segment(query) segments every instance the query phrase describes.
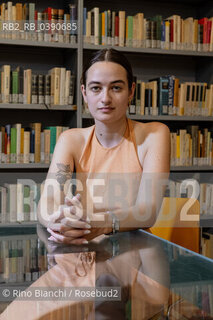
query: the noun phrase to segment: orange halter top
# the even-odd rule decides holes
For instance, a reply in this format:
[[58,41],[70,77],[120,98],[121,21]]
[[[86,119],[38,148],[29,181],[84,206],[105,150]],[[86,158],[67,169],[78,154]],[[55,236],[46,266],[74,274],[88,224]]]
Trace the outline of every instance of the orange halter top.
[[79,161],[76,165],[76,172],[83,173],[83,172],[88,173],[141,173],[142,169],[138,156],[133,125],[133,121],[127,118],[127,126],[124,135],[119,144],[111,148],[107,148],[102,146],[98,140],[95,133],[95,124],[92,128],[85,146]]

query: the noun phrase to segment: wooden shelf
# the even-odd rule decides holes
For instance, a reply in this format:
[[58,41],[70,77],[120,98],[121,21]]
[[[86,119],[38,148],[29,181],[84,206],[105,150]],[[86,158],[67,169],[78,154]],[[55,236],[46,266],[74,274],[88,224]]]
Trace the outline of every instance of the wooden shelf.
[[159,54],[166,55],[164,54],[171,55],[178,55],[204,57],[213,57],[213,52],[202,52],[198,51],[180,50],[168,50],[156,48],[141,48],[125,47],[104,45],[97,45],[83,43],[83,49],[90,50],[99,50],[105,48],[113,48],[119,51],[135,53],[142,53],[155,54]]
[[[0,163],[0,169],[47,169],[49,168],[49,164],[41,163],[31,163],[27,164],[21,163],[20,164],[16,163]],[[171,172],[182,172],[180,171],[186,172],[191,171],[195,172],[204,171],[213,171],[213,166],[210,166],[204,165],[202,166],[173,166],[170,168]]]
[[[127,114],[127,117],[133,120],[138,120],[161,121],[188,121],[198,122],[196,121],[203,122],[213,122],[213,117],[197,116],[179,116],[161,115],[154,116],[148,115],[149,116],[141,115],[131,115]],[[93,118],[90,113],[85,113],[81,115],[83,119],[93,119]]]
[[15,45],[27,46],[40,47],[60,48],[76,49],[78,48],[78,44],[64,43],[54,42],[36,41],[24,40],[20,40],[4,39],[0,38],[0,44]]
[[0,109],[17,109],[34,110],[47,110],[68,111],[73,111],[77,110],[77,106],[75,105],[54,105],[36,104],[5,104],[1,103],[0,105]]
[[31,221],[33,222],[23,222],[17,223],[19,222],[13,223],[0,223],[0,228],[8,228],[6,227],[15,228],[23,228],[21,227],[35,228],[37,226],[37,222],[35,221],[36,222]]
[[171,172],[182,172],[180,171],[187,172],[198,172],[202,171],[200,172],[207,171],[213,171],[213,166],[204,165],[202,166],[172,166],[170,169]]
[[133,120],[147,120],[154,121],[152,120],[163,121],[193,121],[197,122],[197,121],[201,122],[201,121],[203,122],[208,121],[206,122],[211,122],[213,121],[213,117],[197,116],[179,116],[161,115],[154,116],[148,115],[149,116],[132,115],[128,115],[128,119],[129,118]]
[[15,163],[0,163],[0,169],[47,169],[49,168],[49,164],[43,163],[19,163],[21,164]]

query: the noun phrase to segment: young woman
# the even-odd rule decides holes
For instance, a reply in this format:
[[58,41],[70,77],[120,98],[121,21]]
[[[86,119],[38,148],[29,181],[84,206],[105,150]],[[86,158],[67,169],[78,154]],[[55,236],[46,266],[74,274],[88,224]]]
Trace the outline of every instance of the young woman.
[[[94,119],[95,125],[87,128],[70,129],[61,134],[56,146],[40,202],[38,214],[40,222],[49,228],[50,240],[63,243],[80,244],[85,243],[99,235],[141,228],[151,227],[155,222],[163,197],[163,185],[168,176],[170,165],[170,133],[167,126],[158,122],[143,123],[130,120],[125,116],[128,106],[133,97],[135,88],[131,66],[125,56],[119,51],[112,49],[104,49],[97,52],[83,72],[81,89],[85,103]],[[75,196],[70,196],[67,192],[71,176],[74,171],[76,172],[77,190]]]

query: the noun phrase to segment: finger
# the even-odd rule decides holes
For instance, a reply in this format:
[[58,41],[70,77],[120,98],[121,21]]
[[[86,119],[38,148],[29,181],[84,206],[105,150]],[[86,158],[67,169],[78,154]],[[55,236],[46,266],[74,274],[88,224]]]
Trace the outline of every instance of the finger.
[[58,233],[56,234],[61,234],[65,236],[66,237],[72,237],[74,238],[81,237],[87,234],[91,233],[91,231],[90,230],[80,229],[71,229],[70,227],[66,227],[62,225],[51,228],[47,228],[47,231],[51,233],[51,231]]
[[70,227],[68,226],[66,226],[60,223],[55,223],[51,225],[51,224],[48,225],[47,232],[49,228],[50,229],[54,231],[56,231],[60,233],[64,233],[70,230]]
[[73,240],[72,239],[71,244],[77,245],[88,244],[88,241],[84,238],[79,238],[77,239]]
[[77,238],[82,237],[87,234],[91,233],[91,231],[90,230],[78,229],[72,229],[67,231],[63,234],[67,237]]
[[78,192],[75,197],[80,201],[82,200],[81,196]]
[[80,220],[78,219],[84,220],[82,219],[83,217],[83,208],[81,207],[73,206],[73,205],[68,208],[70,209],[66,208],[67,209],[63,212],[65,212],[64,215],[66,217],[74,218]]
[[76,194],[78,195],[73,196],[72,200],[71,198],[72,205],[81,206],[82,205],[81,202],[81,198],[80,194]]
[[76,201],[81,202],[81,196],[79,193],[77,194],[76,195],[71,197],[67,196],[65,198],[65,204],[70,206],[71,205],[75,204],[73,202],[74,200],[74,202]]
[[[58,233],[60,232],[54,231],[53,230],[48,228],[47,230],[51,235],[51,236],[55,238],[55,240],[59,241],[60,242],[65,242],[66,237],[62,234]],[[68,238],[69,240],[71,239],[69,238]]]
[[64,201],[66,205],[70,206],[71,204],[72,206],[72,198],[71,198],[67,196],[66,196]]
[[68,207],[65,205],[60,205],[58,210],[53,213],[50,217],[50,221],[53,222],[60,222],[60,221],[65,215],[65,211]]
[[54,213],[50,215],[49,220],[50,218],[50,222],[56,222],[56,221],[61,219],[63,216],[63,212],[60,207],[59,210],[55,211]]
[[71,214],[75,215],[76,218],[81,219],[83,216],[83,208],[81,204],[79,206],[77,205],[73,205],[64,207],[63,209],[64,217],[71,217]]
[[48,240],[52,241],[56,243],[61,243],[73,245],[83,245],[88,244],[88,241],[84,238],[80,238],[72,240],[70,240],[60,241],[55,238],[52,235]]
[[55,237],[51,236],[47,239],[51,241],[55,239],[53,238]]
[[65,218],[66,217],[70,217],[72,213],[77,219],[78,217],[77,218],[76,214],[77,211],[76,206],[70,205],[72,206],[67,206],[67,207],[63,209],[64,213]]
[[84,243],[85,244],[89,242],[87,240],[83,238],[79,238],[75,239],[68,237],[66,237],[63,235],[53,231],[50,228],[48,231],[51,235],[51,241],[54,241],[59,243],[72,244],[82,244]]
[[91,227],[92,226],[85,221],[76,219],[75,217],[75,219],[68,217],[66,217],[61,220],[61,224],[67,227],[77,228],[82,229],[90,229]]

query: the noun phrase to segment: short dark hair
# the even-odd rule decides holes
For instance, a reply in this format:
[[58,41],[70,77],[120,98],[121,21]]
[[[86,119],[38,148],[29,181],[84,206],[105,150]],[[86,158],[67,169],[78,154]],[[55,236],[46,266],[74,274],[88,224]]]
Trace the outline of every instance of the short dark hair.
[[94,63],[99,62],[105,61],[112,62],[116,63],[120,65],[126,70],[127,74],[128,85],[129,89],[131,89],[133,81],[133,77],[132,68],[130,63],[126,57],[119,51],[112,48],[108,49],[104,48],[106,49],[102,49],[95,53],[85,66],[82,75],[81,80],[81,84],[87,85],[86,84],[87,72],[88,70]]

